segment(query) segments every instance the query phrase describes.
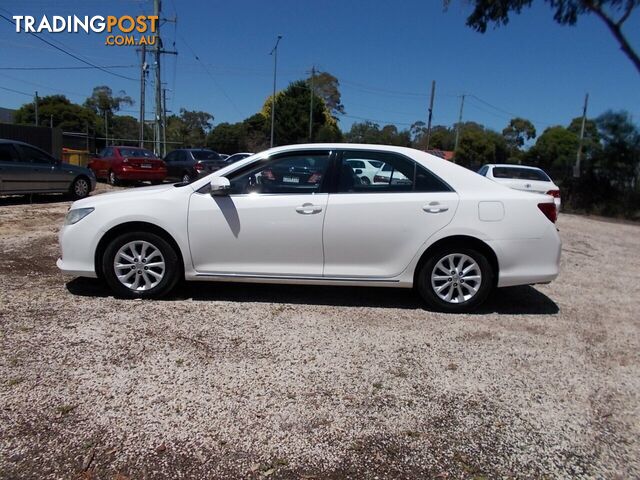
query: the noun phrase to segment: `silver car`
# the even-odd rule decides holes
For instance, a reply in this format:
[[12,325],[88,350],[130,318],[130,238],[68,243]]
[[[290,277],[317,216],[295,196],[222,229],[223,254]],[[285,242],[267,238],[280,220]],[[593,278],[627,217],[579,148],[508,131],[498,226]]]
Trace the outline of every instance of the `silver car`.
[[37,147],[18,141],[0,139],[0,194],[60,193],[66,193],[77,199],[86,197],[96,187],[96,178],[92,171],[87,168],[64,163]]

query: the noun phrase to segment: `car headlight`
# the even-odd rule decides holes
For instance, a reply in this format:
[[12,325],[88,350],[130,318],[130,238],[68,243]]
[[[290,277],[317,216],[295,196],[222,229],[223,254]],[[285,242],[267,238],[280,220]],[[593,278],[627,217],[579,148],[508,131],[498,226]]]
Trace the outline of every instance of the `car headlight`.
[[78,222],[95,210],[92,206],[87,208],[82,208],[70,210],[67,214],[65,218],[65,225],[72,225]]

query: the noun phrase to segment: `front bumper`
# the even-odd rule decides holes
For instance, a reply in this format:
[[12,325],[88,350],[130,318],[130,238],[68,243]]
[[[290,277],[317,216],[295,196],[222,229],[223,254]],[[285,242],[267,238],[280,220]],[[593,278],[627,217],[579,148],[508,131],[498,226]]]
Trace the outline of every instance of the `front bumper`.
[[56,264],[63,274],[77,276],[96,278],[97,274],[95,270],[94,254],[97,242],[93,239],[89,239],[81,235],[74,235],[70,233],[81,225],[82,221],[74,225],[66,225],[62,227],[59,233],[59,243],[61,250],[61,257],[57,260]]

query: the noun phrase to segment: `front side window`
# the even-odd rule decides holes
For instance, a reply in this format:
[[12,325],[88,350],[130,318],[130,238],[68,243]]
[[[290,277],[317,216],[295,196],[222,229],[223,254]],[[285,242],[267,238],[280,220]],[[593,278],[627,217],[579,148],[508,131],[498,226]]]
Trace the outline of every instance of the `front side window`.
[[306,194],[319,192],[325,179],[329,162],[329,154],[313,152],[308,154],[294,154],[277,158],[244,171],[230,179],[232,194],[247,194],[251,193],[272,194]]
[[20,145],[23,155],[22,155],[25,162],[37,163],[42,164],[50,164],[54,163],[54,159],[46,153],[35,148],[23,145]]
[[[339,173],[338,193],[377,193],[400,192],[436,192],[451,191],[450,187],[428,170],[407,157],[390,152],[346,151],[343,156]],[[367,163],[373,166],[377,164],[379,168],[373,173],[366,172],[355,165]]]
[[12,162],[19,161],[19,158],[15,149],[12,145],[7,143],[2,143],[4,144],[0,144],[0,162]]

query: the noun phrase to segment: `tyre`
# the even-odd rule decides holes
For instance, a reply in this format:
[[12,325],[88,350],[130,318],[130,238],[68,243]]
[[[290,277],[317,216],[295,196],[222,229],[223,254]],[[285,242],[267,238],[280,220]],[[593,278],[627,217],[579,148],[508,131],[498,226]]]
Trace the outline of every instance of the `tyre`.
[[108,183],[113,186],[118,186],[120,183],[114,171],[109,171],[108,176]]
[[90,181],[85,177],[77,177],[73,182],[70,187],[70,193],[71,197],[75,200],[81,199],[86,197],[90,194],[91,186]]
[[162,237],[153,233],[139,231],[122,234],[110,242],[104,253],[102,261],[102,272],[107,283],[118,297],[131,298],[158,298],[166,294],[175,286],[181,275],[178,254],[170,244]]
[[484,302],[493,289],[495,272],[485,255],[477,250],[460,246],[452,246],[436,250],[423,265],[418,273],[416,287],[423,300],[432,308],[439,311],[454,313],[471,311]]
[[182,177],[182,183],[191,183],[192,180],[190,175],[188,173],[184,173]]
[[362,176],[361,178],[360,176],[361,183],[364,185],[370,185],[371,183],[370,179],[367,177],[366,176]]

